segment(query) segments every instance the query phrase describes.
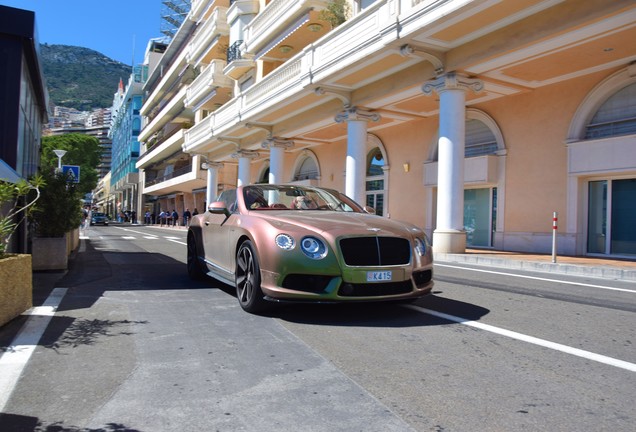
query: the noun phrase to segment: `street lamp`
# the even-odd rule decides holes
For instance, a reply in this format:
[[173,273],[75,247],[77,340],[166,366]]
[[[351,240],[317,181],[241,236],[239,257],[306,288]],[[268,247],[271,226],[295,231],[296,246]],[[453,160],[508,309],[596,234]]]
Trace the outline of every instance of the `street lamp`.
[[57,149],[52,151],[55,153],[58,158],[58,165],[56,173],[57,172],[62,172],[62,167],[61,163],[62,157],[68,152],[65,150],[61,150]]

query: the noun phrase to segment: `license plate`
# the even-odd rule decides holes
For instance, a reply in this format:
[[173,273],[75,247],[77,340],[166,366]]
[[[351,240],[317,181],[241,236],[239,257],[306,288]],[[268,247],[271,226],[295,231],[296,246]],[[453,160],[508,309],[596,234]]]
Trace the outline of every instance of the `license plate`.
[[390,271],[370,271],[372,272],[367,272],[367,282],[377,282],[390,281],[392,278],[392,272]]

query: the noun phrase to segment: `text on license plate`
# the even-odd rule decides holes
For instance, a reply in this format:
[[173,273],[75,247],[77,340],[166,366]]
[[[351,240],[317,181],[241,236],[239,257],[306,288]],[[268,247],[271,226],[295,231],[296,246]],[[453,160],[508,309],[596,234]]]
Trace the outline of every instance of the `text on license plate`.
[[390,271],[369,271],[371,272],[367,272],[367,282],[375,282],[390,281],[392,278],[392,272]]

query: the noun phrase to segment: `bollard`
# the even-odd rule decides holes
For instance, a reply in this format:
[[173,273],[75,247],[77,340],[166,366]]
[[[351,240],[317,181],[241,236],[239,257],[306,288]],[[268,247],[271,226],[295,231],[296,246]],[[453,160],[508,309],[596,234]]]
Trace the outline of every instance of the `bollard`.
[[557,259],[556,257],[557,253],[556,251],[557,249],[557,230],[558,214],[557,212],[553,212],[553,220],[552,247],[552,263],[556,263]]

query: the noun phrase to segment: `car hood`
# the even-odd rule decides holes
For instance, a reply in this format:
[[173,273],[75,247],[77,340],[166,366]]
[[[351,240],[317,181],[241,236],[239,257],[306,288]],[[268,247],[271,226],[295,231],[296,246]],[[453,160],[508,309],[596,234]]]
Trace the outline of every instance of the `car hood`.
[[346,235],[411,236],[418,236],[423,235],[423,231],[414,225],[404,222],[393,220],[378,216],[364,213],[320,211],[296,211],[292,212],[270,212],[257,215],[269,221],[274,226],[281,230],[290,229],[290,225],[311,231],[318,234],[331,236],[335,238]]

